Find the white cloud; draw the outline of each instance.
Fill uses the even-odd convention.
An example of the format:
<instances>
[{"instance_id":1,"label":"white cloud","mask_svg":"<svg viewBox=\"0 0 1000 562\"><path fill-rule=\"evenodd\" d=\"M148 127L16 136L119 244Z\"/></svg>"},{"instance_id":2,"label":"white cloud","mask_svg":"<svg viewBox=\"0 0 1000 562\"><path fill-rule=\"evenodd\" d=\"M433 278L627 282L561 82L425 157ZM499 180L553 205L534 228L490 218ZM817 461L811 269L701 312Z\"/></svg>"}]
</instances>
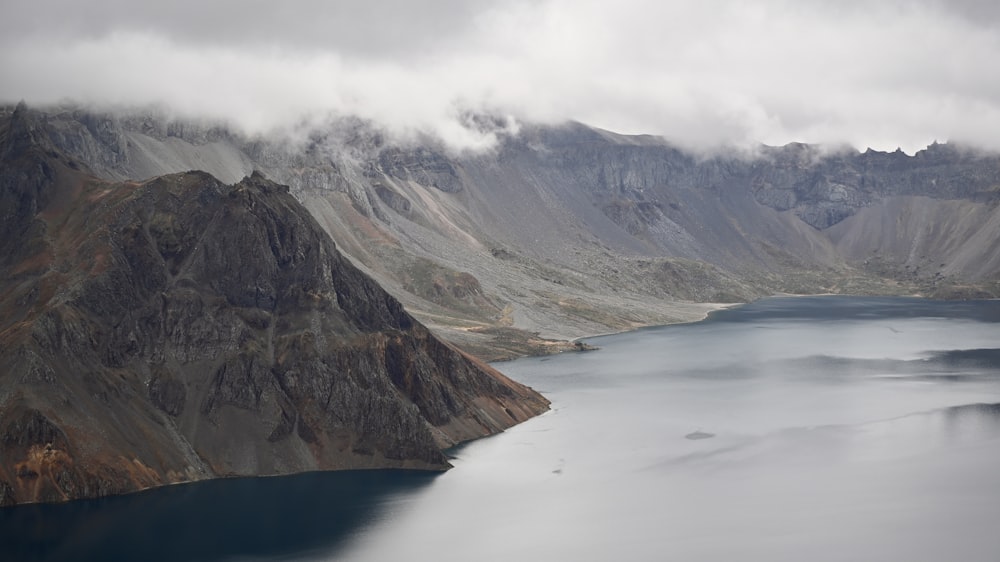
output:
<instances>
[{"instance_id":1,"label":"white cloud","mask_svg":"<svg viewBox=\"0 0 1000 562\"><path fill-rule=\"evenodd\" d=\"M48 33L42 24L7 29L0 57L0 99L47 103L68 99L105 104L164 104L185 115L229 119L253 131L282 126L313 115L350 114L374 120L399 133L430 130L455 146L476 146L490 141L459 125L464 110L501 112L530 120L553 121L573 119L621 132L661 134L687 146L805 141L913 151L934 140L958 140L1000 150L1000 75L992 70L1000 55L997 11L979 3L912 2L712 1L693 3L645 1L551 0L490 5L442 1L422 11L378 1L352 20L350 5L300 3L284 9L241 10L219 3L194 25L185 25L182 10L135 14L119 1L98 5L96 34L70 22ZM63 6L83 19L83 14L70 3Z\"/></svg>"}]
</instances>

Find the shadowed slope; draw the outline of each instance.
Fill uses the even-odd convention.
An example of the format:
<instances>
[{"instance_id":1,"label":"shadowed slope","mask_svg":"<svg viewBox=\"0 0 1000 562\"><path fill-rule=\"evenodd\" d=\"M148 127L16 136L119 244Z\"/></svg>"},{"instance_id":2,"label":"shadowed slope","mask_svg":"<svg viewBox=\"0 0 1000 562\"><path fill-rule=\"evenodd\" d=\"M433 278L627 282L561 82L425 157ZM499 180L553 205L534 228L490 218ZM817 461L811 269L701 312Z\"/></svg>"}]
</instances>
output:
<instances>
[{"instance_id":1,"label":"shadowed slope","mask_svg":"<svg viewBox=\"0 0 1000 562\"><path fill-rule=\"evenodd\" d=\"M547 400L436 338L404 311L402 305L342 257L326 234L286 189L255 174L230 187L202 172L163 176L144 182L112 183L94 178L35 136L36 122L21 108L0 133L0 199L5 216L0 337L0 504L92 497L223 475L283 474L307 470L370 467L446 468L442 447L499 431L547 409Z\"/></svg>"},{"instance_id":2,"label":"shadowed slope","mask_svg":"<svg viewBox=\"0 0 1000 562\"><path fill-rule=\"evenodd\" d=\"M897 152L834 150L796 143L780 147L758 147L754 154L726 151L697 155L684 152L657 137L620 135L575 123L552 126L523 125L516 136L501 132L495 150L452 155L430 139L405 145L393 143L368 124L348 118L308 132L291 145L277 139L247 139L218 126L176 122L146 114L100 115L74 109L44 112L43 134L54 144L90 164L98 175L111 180L201 168L234 182L256 168L287 185L350 259L441 335L482 356L494 359L569 348L537 337L559 339L700 318L718 302L743 302L775 292L1000 296L1000 272L993 241L1000 237L1000 224L991 218L1000 196L1000 157L936 143L912 156ZM915 251L904 240L917 241Z\"/></svg>"}]
</instances>

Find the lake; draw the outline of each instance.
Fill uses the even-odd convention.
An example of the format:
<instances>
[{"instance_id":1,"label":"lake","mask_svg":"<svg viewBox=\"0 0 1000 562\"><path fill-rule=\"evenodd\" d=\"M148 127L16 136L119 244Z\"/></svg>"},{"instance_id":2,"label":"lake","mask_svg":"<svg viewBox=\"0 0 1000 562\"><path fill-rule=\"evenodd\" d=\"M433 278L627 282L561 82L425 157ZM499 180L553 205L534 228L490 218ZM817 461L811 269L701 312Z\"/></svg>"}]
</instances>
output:
<instances>
[{"instance_id":1,"label":"lake","mask_svg":"<svg viewBox=\"0 0 1000 562\"><path fill-rule=\"evenodd\" d=\"M409 471L349 472L207 482L122 497L51 506L28 506L0 511L0 559L207 560L506 560L700 560L823 560L996 561L1000 545L1000 301L940 302L900 298L799 297L769 299L713 314L707 321L588 339L601 350L498 364L505 373L536 388L552 400L552 411L501 434L453 450L455 469L440 475Z\"/></svg>"}]
</instances>

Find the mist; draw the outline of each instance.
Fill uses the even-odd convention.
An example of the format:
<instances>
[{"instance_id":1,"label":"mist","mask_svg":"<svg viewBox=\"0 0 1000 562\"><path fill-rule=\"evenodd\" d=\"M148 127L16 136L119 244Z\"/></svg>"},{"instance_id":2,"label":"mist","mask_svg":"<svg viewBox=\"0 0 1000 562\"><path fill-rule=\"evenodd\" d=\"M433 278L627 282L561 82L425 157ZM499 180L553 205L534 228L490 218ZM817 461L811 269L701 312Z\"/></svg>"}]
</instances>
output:
<instances>
[{"instance_id":1,"label":"mist","mask_svg":"<svg viewBox=\"0 0 1000 562\"><path fill-rule=\"evenodd\" d=\"M938 140L1000 150L1000 75L990 70L1000 55L999 13L986 2L917 2L711 1L695 4L628 0L616 2L550 0L493 3L441 1L420 5L387 0L364 4L304 0L281 4L178 1L167 6L146 6L112 0L87 4L53 0L9 7L0 28L0 100L41 105L72 102L104 108L161 105L182 117L225 121L252 134L343 115L371 120L398 137L432 133L453 149L491 146L495 133L468 127L464 116L476 112L518 121L551 123L574 120L618 132L657 134L688 148L804 142L912 152Z\"/></svg>"}]
</instances>

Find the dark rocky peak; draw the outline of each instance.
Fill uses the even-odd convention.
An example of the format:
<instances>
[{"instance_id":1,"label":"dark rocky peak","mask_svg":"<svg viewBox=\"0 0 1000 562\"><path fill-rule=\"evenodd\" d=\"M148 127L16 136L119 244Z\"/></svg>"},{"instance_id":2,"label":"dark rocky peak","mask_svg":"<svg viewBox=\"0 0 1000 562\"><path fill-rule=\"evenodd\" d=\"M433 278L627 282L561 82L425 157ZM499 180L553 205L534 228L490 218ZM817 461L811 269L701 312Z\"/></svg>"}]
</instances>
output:
<instances>
[{"instance_id":1,"label":"dark rocky peak","mask_svg":"<svg viewBox=\"0 0 1000 562\"><path fill-rule=\"evenodd\" d=\"M127 139L116 115L92 112L76 109L44 108L37 110L29 108L25 114L31 116L35 133L31 141L34 146L43 148L53 158L70 158L79 164L86 163L82 168L89 170L120 167L128 163ZM12 126L19 126L12 116Z\"/></svg>"},{"instance_id":2,"label":"dark rocky peak","mask_svg":"<svg viewBox=\"0 0 1000 562\"><path fill-rule=\"evenodd\" d=\"M56 172L56 195L30 209L32 227L9 231L9 244L28 249L0 267L0 504L92 497L217 476L275 474L324 469L382 467L446 468L442 447L492 433L544 411L547 403L542 397L440 341L405 311L400 303L343 257L325 232L284 187L256 172L230 186L203 172L171 174L143 182L112 183L67 170L66 158L31 149L27 152ZM22 180L5 161L0 177Z\"/></svg>"},{"instance_id":3,"label":"dark rocky peak","mask_svg":"<svg viewBox=\"0 0 1000 562\"><path fill-rule=\"evenodd\" d=\"M38 234L46 228L37 215L65 193L71 192L79 182L79 176L88 168L77 160L67 157L52 144L47 135L48 126L45 114L29 108L22 102L0 124L0 263L13 263L27 252L37 251Z\"/></svg>"},{"instance_id":4,"label":"dark rocky peak","mask_svg":"<svg viewBox=\"0 0 1000 562\"><path fill-rule=\"evenodd\" d=\"M41 147L45 142L45 115L29 109L25 102L20 101L7 119L6 127L0 140L0 157L5 162L12 162L21 157L32 148Z\"/></svg>"},{"instance_id":5,"label":"dark rocky peak","mask_svg":"<svg viewBox=\"0 0 1000 562\"><path fill-rule=\"evenodd\" d=\"M281 185L273 182L269 179L260 171L256 169L233 187L237 190L242 189L253 189L265 194L274 192L281 193L289 193L289 187L285 185Z\"/></svg>"}]
</instances>

